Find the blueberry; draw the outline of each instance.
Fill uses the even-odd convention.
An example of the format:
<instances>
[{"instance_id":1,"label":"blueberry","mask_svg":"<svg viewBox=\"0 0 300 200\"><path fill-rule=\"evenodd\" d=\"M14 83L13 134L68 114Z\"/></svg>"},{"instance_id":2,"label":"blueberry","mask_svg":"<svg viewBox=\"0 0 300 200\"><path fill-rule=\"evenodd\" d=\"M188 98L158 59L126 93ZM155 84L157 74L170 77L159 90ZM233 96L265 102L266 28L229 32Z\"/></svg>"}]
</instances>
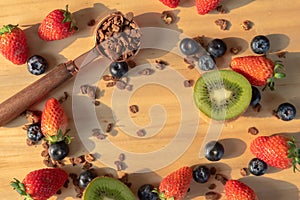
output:
<instances>
[{"instance_id":1,"label":"blueberry","mask_svg":"<svg viewBox=\"0 0 300 200\"><path fill-rule=\"evenodd\" d=\"M32 141L34 142L38 142L39 141L43 138L44 138L44 136L41 131L41 127L40 123L32 123L34 124L30 124L27 130L27 138Z\"/></svg>"},{"instance_id":2,"label":"blueberry","mask_svg":"<svg viewBox=\"0 0 300 200\"><path fill-rule=\"evenodd\" d=\"M82 188L86 188L87 186L93 179L97 177L96 173L92 170L87 170L82 172L81 172L78 179L79 185Z\"/></svg>"},{"instance_id":3,"label":"blueberry","mask_svg":"<svg viewBox=\"0 0 300 200\"><path fill-rule=\"evenodd\" d=\"M260 102L261 98L261 94L258 88L254 86L250 86L252 87L252 96L250 104L250 106L255 106Z\"/></svg>"},{"instance_id":4,"label":"blueberry","mask_svg":"<svg viewBox=\"0 0 300 200\"><path fill-rule=\"evenodd\" d=\"M221 159L223 157L224 153L224 148L222 144L216 141L212 141L210 142L205 145L204 154L207 160L208 159L210 161L217 161Z\"/></svg>"},{"instance_id":5,"label":"blueberry","mask_svg":"<svg viewBox=\"0 0 300 200\"><path fill-rule=\"evenodd\" d=\"M260 35L256 36L252 39L252 40L250 44L251 46L252 51L257 54L264 54L268 51L270 47L270 43L269 39L266 36Z\"/></svg>"},{"instance_id":6,"label":"blueberry","mask_svg":"<svg viewBox=\"0 0 300 200\"><path fill-rule=\"evenodd\" d=\"M207 167L203 165L200 165L196 166L193 170L193 178L196 182L201 183L206 183L209 179L211 174L210 173L210 169Z\"/></svg>"},{"instance_id":7,"label":"blueberry","mask_svg":"<svg viewBox=\"0 0 300 200\"><path fill-rule=\"evenodd\" d=\"M198 65L201 70L206 71L212 70L214 69L216 65L213 57L209 55L205 54L200 56L198 61Z\"/></svg>"},{"instance_id":8,"label":"blueberry","mask_svg":"<svg viewBox=\"0 0 300 200\"><path fill-rule=\"evenodd\" d=\"M128 66L127 62L112 62L109 67L111 75L116 78L120 78L125 75L128 71Z\"/></svg>"},{"instance_id":9,"label":"blueberry","mask_svg":"<svg viewBox=\"0 0 300 200\"><path fill-rule=\"evenodd\" d=\"M253 158L249 163L248 168L250 172L250 173L256 176L260 176L266 173L268 167L266 163L263 161L257 158Z\"/></svg>"},{"instance_id":10,"label":"blueberry","mask_svg":"<svg viewBox=\"0 0 300 200\"><path fill-rule=\"evenodd\" d=\"M61 141L51 144L50 145L48 150L49 154L53 160L61 160L65 158L68 154L69 152L69 148L68 143L67 145L65 141Z\"/></svg>"},{"instance_id":11,"label":"blueberry","mask_svg":"<svg viewBox=\"0 0 300 200\"><path fill-rule=\"evenodd\" d=\"M39 55L32 55L27 61L27 67L28 71L32 74L37 75L43 74L46 70L47 66L48 68L48 64L46 60L46 59Z\"/></svg>"},{"instance_id":12,"label":"blueberry","mask_svg":"<svg viewBox=\"0 0 300 200\"><path fill-rule=\"evenodd\" d=\"M225 44L223 40L219 39L215 39L211 41L210 41L207 48L208 53L215 57L220 57L224 55L227 49L227 45Z\"/></svg>"},{"instance_id":13,"label":"blueberry","mask_svg":"<svg viewBox=\"0 0 300 200\"><path fill-rule=\"evenodd\" d=\"M284 121L289 121L295 118L296 113L296 109L293 104L287 103L283 103L278 106L277 111L275 111L276 116L280 119Z\"/></svg>"},{"instance_id":14,"label":"blueberry","mask_svg":"<svg viewBox=\"0 0 300 200\"><path fill-rule=\"evenodd\" d=\"M157 193L153 192L154 186L150 184L145 184L141 186L140 186L137 192L139 200L158 200L160 199Z\"/></svg>"},{"instance_id":15,"label":"blueberry","mask_svg":"<svg viewBox=\"0 0 300 200\"><path fill-rule=\"evenodd\" d=\"M179 46L180 46L180 48L181 52L185 55L192 55L198 52L199 48L199 44L194 40L190 38L185 38L183 39L182 39Z\"/></svg>"}]
</instances>

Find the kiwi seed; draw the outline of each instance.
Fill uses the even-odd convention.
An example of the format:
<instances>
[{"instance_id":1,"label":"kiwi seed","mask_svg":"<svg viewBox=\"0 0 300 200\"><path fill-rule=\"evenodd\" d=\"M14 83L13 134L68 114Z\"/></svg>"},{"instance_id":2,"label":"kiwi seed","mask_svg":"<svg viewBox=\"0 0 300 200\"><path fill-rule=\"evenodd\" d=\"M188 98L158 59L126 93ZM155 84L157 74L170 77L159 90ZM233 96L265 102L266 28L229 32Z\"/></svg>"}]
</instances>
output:
<instances>
[{"instance_id":1,"label":"kiwi seed","mask_svg":"<svg viewBox=\"0 0 300 200\"><path fill-rule=\"evenodd\" d=\"M110 177L97 177L92 180L88 185L84 191L83 198L85 200L96 200L94 199L101 200L136 200L135 196L133 193L125 184L118 180L114 178Z\"/></svg>"},{"instance_id":2,"label":"kiwi seed","mask_svg":"<svg viewBox=\"0 0 300 200\"><path fill-rule=\"evenodd\" d=\"M200 111L210 118L219 121L226 120L230 120L235 118L242 114L248 107L250 103L252 94L251 86L248 80L243 76L238 73L231 70L215 70L203 74L196 82L194 89L194 100L196 105Z\"/></svg>"}]
</instances>

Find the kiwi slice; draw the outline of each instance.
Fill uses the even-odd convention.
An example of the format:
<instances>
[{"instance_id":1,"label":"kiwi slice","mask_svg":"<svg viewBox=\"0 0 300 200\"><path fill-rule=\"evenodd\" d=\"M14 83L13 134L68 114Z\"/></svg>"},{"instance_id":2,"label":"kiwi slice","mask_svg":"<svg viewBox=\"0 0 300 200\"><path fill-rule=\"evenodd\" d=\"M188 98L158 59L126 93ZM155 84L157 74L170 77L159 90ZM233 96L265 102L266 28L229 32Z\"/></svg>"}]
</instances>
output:
<instances>
[{"instance_id":1,"label":"kiwi slice","mask_svg":"<svg viewBox=\"0 0 300 200\"><path fill-rule=\"evenodd\" d=\"M114 178L108 177L97 177L92 180L85 189L84 191L83 198L85 200L136 200L135 196L133 193L125 184L118 180Z\"/></svg>"},{"instance_id":2,"label":"kiwi slice","mask_svg":"<svg viewBox=\"0 0 300 200\"><path fill-rule=\"evenodd\" d=\"M194 89L194 100L196 105L200 111L210 118L218 121L225 120L230 120L235 118L242 114L248 107L251 101L252 93L251 86L249 82L245 77L238 73L231 70L215 70L203 74L196 82Z\"/></svg>"}]
</instances>

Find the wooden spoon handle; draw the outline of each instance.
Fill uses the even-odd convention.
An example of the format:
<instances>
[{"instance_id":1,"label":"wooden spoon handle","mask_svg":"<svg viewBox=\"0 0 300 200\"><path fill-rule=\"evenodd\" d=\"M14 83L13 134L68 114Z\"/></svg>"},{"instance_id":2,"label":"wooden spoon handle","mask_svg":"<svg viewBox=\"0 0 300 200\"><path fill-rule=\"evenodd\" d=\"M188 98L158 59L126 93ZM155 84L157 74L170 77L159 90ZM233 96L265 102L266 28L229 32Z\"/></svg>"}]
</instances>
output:
<instances>
[{"instance_id":1,"label":"wooden spoon handle","mask_svg":"<svg viewBox=\"0 0 300 200\"><path fill-rule=\"evenodd\" d=\"M18 116L22 113L32 105L40 100L45 96L51 91L73 76L76 73L77 69L72 60L67 63L63 63L59 65L41 78L31 84L0 104L0 127L3 126Z\"/></svg>"}]
</instances>

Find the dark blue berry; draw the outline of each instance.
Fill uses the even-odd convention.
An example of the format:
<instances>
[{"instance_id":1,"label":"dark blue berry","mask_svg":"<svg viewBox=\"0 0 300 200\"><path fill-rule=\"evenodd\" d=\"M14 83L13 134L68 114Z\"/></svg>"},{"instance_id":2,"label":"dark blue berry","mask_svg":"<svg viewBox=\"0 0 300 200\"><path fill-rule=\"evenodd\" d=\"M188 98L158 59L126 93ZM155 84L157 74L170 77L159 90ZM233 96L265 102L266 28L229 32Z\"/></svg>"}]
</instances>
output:
<instances>
[{"instance_id":1,"label":"dark blue berry","mask_svg":"<svg viewBox=\"0 0 300 200\"><path fill-rule=\"evenodd\" d=\"M219 39L215 39L211 41L210 41L207 48L208 53L214 57L220 57L224 55L227 49L227 46L223 40Z\"/></svg>"},{"instance_id":2,"label":"dark blue berry","mask_svg":"<svg viewBox=\"0 0 300 200\"><path fill-rule=\"evenodd\" d=\"M250 44L251 46L252 51L257 54L264 54L268 51L270 47L270 43L269 39L266 36L260 35L256 36L252 39L252 40Z\"/></svg>"},{"instance_id":3,"label":"dark blue berry","mask_svg":"<svg viewBox=\"0 0 300 200\"><path fill-rule=\"evenodd\" d=\"M139 200L159 200L159 197L157 193L153 192L154 186L150 184L145 184L141 186L140 186L137 192Z\"/></svg>"},{"instance_id":4,"label":"dark blue berry","mask_svg":"<svg viewBox=\"0 0 300 200\"><path fill-rule=\"evenodd\" d=\"M27 67L28 71L32 74L37 75L43 74L46 70L48 66L46 59L39 55L32 55L27 61Z\"/></svg>"},{"instance_id":5,"label":"dark blue berry","mask_svg":"<svg viewBox=\"0 0 300 200\"><path fill-rule=\"evenodd\" d=\"M260 176L266 173L268 167L266 163L263 161L257 158L253 158L249 163L248 168L250 172L250 173L256 176Z\"/></svg>"},{"instance_id":6,"label":"dark blue berry","mask_svg":"<svg viewBox=\"0 0 300 200\"><path fill-rule=\"evenodd\" d=\"M196 182L201 183L206 183L209 179L211 174L210 173L210 169L207 167L203 165L200 165L196 166L193 170L193 178Z\"/></svg>"},{"instance_id":7,"label":"dark blue berry","mask_svg":"<svg viewBox=\"0 0 300 200\"><path fill-rule=\"evenodd\" d=\"M296 113L296 109L295 106L289 103L283 103L278 106L277 111L275 111L276 116L280 119L284 121L289 121L295 118Z\"/></svg>"},{"instance_id":8,"label":"dark blue berry","mask_svg":"<svg viewBox=\"0 0 300 200\"><path fill-rule=\"evenodd\" d=\"M81 172L78 179L79 185L82 188L86 188L89 183L95 178L97 177L97 174L92 170L87 170L82 172Z\"/></svg>"},{"instance_id":9,"label":"dark blue berry","mask_svg":"<svg viewBox=\"0 0 300 200\"><path fill-rule=\"evenodd\" d=\"M48 150L49 154L53 160L61 160L65 158L68 154L69 152L69 148L68 143L67 145L65 141L61 141L51 144L50 145Z\"/></svg>"},{"instance_id":10,"label":"dark blue berry","mask_svg":"<svg viewBox=\"0 0 300 200\"><path fill-rule=\"evenodd\" d=\"M179 46L181 51L184 55L192 55L198 52L199 48L199 44L194 40L190 38L185 38L183 39L182 39Z\"/></svg>"},{"instance_id":11,"label":"dark blue berry","mask_svg":"<svg viewBox=\"0 0 300 200\"><path fill-rule=\"evenodd\" d=\"M44 136L41 131L41 127L40 123L33 123L35 124L30 124L27 130L27 138L32 141L34 142L38 142L39 141L43 138L44 138Z\"/></svg>"},{"instance_id":12,"label":"dark blue berry","mask_svg":"<svg viewBox=\"0 0 300 200\"><path fill-rule=\"evenodd\" d=\"M128 66L127 62L112 62L109 67L111 75L116 78L120 78L125 75L128 71Z\"/></svg>"},{"instance_id":13,"label":"dark blue berry","mask_svg":"<svg viewBox=\"0 0 300 200\"><path fill-rule=\"evenodd\" d=\"M200 56L198 61L198 65L201 70L206 71L212 70L214 69L216 65L213 57L209 55L205 54L204 54Z\"/></svg>"},{"instance_id":14,"label":"dark blue berry","mask_svg":"<svg viewBox=\"0 0 300 200\"><path fill-rule=\"evenodd\" d=\"M217 161L221 159L223 157L224 153L224 148L222 144L216 141L212 141L210 142L205 145L204 154L207 160L208 159L210 161Z\"/></svg>"},{"instance_id":15,"label":"dark blue berry","mask_svg":"<svg viewBox=\"0 0 300 200\"><path fill-rule=\"evenodd\" d=\"M258 88L254 86L250 86L252 87L252 96L250 104L250 106L255 106L260 102L261 98L261 94Z\"/></svg>"}]
</instances>

